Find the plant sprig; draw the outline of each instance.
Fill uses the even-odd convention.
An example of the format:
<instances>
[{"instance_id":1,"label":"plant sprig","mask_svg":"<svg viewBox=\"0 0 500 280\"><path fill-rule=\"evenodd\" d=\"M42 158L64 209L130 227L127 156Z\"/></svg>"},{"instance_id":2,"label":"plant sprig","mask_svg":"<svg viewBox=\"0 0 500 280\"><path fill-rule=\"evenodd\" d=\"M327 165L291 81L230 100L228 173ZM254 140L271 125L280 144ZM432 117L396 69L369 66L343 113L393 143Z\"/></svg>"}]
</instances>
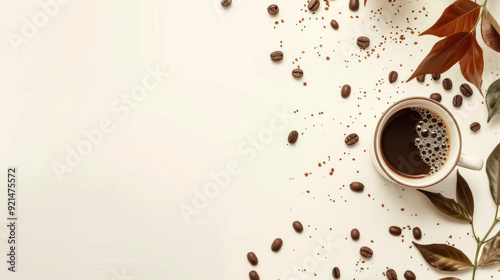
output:
<instances>
[{"instance_id":1,"label":"plant sprig","mask_svg":"<svg viewBox=\"0 0 500 280\"><path fill-rule=\"evenodd\" d=\"M440 194L426 191L420 190L440 212L458 220L469 222L472 228L473 237L477 244L473 263L461 250L446 244L431 244L427 245L419 244L414 242L415 246L430 265L438 270L447 271L457 271L472 268L472 280L474 280L478 268L481 267L500 264L500 231L492 237L488 238L496 225L500 223L499 211L500 205L500 143L492 152L488 158L486 164L486 170L489 180L489 186L492 197L497 207L493 221L490 227L484 236L481 239L476 233L474 225L474 201L472 192L466 180L457 172L456 199L447 198ZM445 279L458 279L454 277L442 278ZM479 259L479 254L483 250Z\"/></svg>"},{"instance_id":2,"label":"plant sprig","mask_svg":"<svg viewBox=\"0 0 500 280\"><path fill-rule=\"evenodd\" d=\"M486 6L488 1L486 0L480 5L475 2L468 0L457 0L446 8L436 23L419 35L432 35L445 38L436 43L429 53L423 60L408 80L409 81L418 76L424 74L440 74L445 72L457 63L459 63L462 74L465 79L476 86L482 94L482 79L484 67L483 51L476 38L476 28L481 22L481 28L480 32L486 45L495 51L500 52L500 25L489 12Z\"/></svg>"}]
</instances>

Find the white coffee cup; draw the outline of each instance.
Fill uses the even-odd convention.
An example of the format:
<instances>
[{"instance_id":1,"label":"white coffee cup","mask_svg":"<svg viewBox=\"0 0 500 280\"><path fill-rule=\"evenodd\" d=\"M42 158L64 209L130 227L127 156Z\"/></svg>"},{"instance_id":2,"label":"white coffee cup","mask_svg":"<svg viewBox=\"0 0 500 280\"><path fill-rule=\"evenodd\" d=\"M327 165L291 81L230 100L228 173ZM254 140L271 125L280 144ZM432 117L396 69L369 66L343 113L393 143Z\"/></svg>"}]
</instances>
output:
<instances>
[{"instance_id":1,"label":"white coffee cup","mask_svg":"<svg viewBox=\"0 0 500 280\"><path fill-rule=\"evenodd\" d=\"M412 97L406 98L396 102L387 109L379 120L374 133L373 145L371 151L371 157L374 166L381 175L387 179L404 186L416 188L424 188L438 183L450 175L457 165L474 170L481 170L483 165L483 160L473 157L461 153L462 147L462 140L460 130L456 121L449 110L439 103L431 99L423 97ZM381 146L382 132L389 118L395 113L403 109L411 107L418 107L428 109L438 114L443 120L448 129L449 135L450 146L448 158L442 167L436 172L431 175L413 178L398 173L391 169L388 164L384 159Z\"/></svg>"}]
</instances>

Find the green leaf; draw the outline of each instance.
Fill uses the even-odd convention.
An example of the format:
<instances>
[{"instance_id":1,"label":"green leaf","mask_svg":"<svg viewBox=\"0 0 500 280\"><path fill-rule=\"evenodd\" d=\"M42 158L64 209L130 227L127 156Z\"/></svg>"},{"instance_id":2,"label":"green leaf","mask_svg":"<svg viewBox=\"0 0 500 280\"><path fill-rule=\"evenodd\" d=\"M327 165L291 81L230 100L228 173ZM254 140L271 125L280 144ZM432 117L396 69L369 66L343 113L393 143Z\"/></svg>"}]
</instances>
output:
<instances>
[{"instance_id":1,"label":"green leaf","mask_svg":"<svg viewBox=\"0 0 500 280\"><path fill-rule=\"evenodd\" d=\"M500 144L496 146L496 147L489 156L486 163L486 171L489 179L490 191L493 198L497 206L500 205L500 182L499 178L500 174L499 170L500 166Z\"/></svg>"},{"instance_id":2,"label":"green leaf","mask_svg":"<svg viewBox=\"0 0 500 280\"><path fill-rule=\"evenodd\" d=\"M434 193L422 190L417 190L427 196L433 205L440 211L448 216L464 221L472 222L472 218L466 210L459 204L455 200L448 198L444 197L441 193Z\"/></svg>"},{"instance_id":3,"label":"green leaf","mask_svg":"<svg viewBox=\"0 0 500 280\"><path fill-rule=\"evenodd\" d=\"M413 242L424 258L431 266L439 270L446 271L455 271L464 270L472 267L473 265L469 258L460 250L454 247L444 244L435 244L423 245Z\"/></svg>"},{"instance_id":4,"label":"green leaf","mask_svg":"<svg viewBox=\"0 0 500 280\"><path fill-rule=\"evenodd\" d=\"M484 245L481 257L479 262L479 266L487 266L494 265L500 263L500 230L493 238Z\"/></svg>"},{"instance_id":5,"label":"green leaf","mask_svg":"<svg viewBox=\"0 0 500 280\"><path fill-rule=\"evenodd\" d=\"M473 217L474 209L474 201L472 193L470 188L468 184L465 180L460 174L458 170L457 171L457 182L456 189L457 201L460 206L462 206L469 216Z\"/></svg>"},{"instance_id":6,"label":"green leaf","mask_svg":"<svg viewBox=\"0 0 500 280\"><path fill-rule=\"evenodd\" d=\"M487 91L486 96L486 102L488 110L488 118L487 122L489 122L493 116L500 113L500 79L498 79L490 85Z\"/></svg>"}]
</instances>

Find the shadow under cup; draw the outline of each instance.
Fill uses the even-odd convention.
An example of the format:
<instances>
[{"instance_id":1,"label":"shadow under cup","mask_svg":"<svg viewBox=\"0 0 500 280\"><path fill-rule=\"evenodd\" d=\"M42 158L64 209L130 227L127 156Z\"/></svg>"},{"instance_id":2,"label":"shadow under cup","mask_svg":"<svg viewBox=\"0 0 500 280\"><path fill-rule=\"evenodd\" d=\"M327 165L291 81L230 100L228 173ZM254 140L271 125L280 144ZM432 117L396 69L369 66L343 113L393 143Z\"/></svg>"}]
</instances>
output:
<instances>
[{"instance_id":1,"label":"shadow under cup","mask_svg":"<svg viewBox=\"0 0 500 280\"><path fill-rule=\"evenodd\" d=\"M421 188L436 184L444 179L453 171L459 160L461 152L461 136L459 128L455 119L447 109L439 103L428 98L420 97L413 97L400 100L388 108L380 119L375 130L374 141L374 154L379 166L388 178L402 185L417 188ZM447 158L439 170L432 174L417 177L413 177L394 170L395 168L389 165L384 158L382 147L382 133L387 124L387 121L396 113L404 109L413 107L417 107L432 111L440 116L447 128L450 147Z\"/></svg>"}]
</instances>

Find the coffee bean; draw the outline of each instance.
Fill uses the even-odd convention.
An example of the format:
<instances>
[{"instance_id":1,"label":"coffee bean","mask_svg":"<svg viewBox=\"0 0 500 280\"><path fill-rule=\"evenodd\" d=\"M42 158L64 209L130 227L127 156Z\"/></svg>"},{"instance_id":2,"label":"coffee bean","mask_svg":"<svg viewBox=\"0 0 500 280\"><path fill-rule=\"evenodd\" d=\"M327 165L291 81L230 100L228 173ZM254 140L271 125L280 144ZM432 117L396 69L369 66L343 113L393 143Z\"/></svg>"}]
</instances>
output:
<instances>
[{"instance_id":1,"label":"coffee bean","mask_svg":"<svg viewBox=\"0 0 500 280\"><path fill-rule=\"evenodd\" d=\"M470 129L474 132L478 131L481 127L481 126L478 122L474 122L470 125Z\"/></svg>"},{"instance_id":2,"label":"coffee bean","mask_svg":"<svg viewBox=\"0 0 500 280\"><path fill-rule=\"evenodd\" d=\"M231 6L232 0L223 0L220 2L223 7L228 7L230 4Z\"/></svg>"},{"instance_id":3,"label":"coffee bean","mask_svg":"<svg viewBox=\"0 0 500 280\"><path fill-rule=\"evenodd\" d=\"M441 76L439 75L441 74L432 74L432 76L431 76L433 80L439 80Z\"/></svg>"},{"instance_id":4,"label":"coffee bean","mask_svg":"<svg viewBox=\"0 0 500 280\"><path fill-rule=\"evenodd\" d=\"M276 238L273 242L271 246L271 250L275 252L279 251L281 249L283 242L281 238Z\"/></svg>"},{"instance_id":5,"label":"coffee bean","mask_svg":"<svg viewBox=\"0 0 500 280\"><path fill-rule=\"evenodd\" d=\"M340 269L338 267L334 267L332 271L332 274L335 279L341 278L340 277Z\"/></svg>"},{"instance_id":6,"label":"coffee bean","mask_svg":"<svg viewBox=\"0 0 500 280\"><path fill-rule=\"evenodd\" d=\"M316 11L319 8L320 4L319 0L310 0L309 4L308 5L308 9L312 11Z\"/></svg>"},{"instance_id":7,"label":"coffee bean","mask_svg":"<svg viewBox=\"0 0 500 280\"><path fill-rule=\"evenodd\" d=\"M349 134L345 139L345 143L350 146L353 145L359 141L359 136L355 133L351 133L353 134Z\"/></svg>"},{"instance_id":8,"label":"coffee bean","mask_svg":"<svg viewBox=\"0 0 500 280\"><path fill-rule=\"evenodd\" d=\"M463 101L463 97L460 95L455 95L453 98L453 99L452 103L454 107L459 107L461 106Z\"/></svg>"},{"instance_id":9,"label":"coffee bean","mask_svg":"<svg viewBox=\"0 0 500 280\"><path fill-rule=\"evenodd\" d=\"M388 269L386 272L387 279L390 280L395 280L399 279L397 277L397 273L392 269Z\"/></svg>"},{"instance_id":10,"label":"coffee bean","mask_svg":"<svg viewBox=\"0 0 500 280\"><path fill-rule=\"evenodd\" d=\"M389 81L390 83L394 83L397 79L398 77L398 73L395 71L391 71L389 75Z\"/></svg>"},{"instance_id":11,"label":"coffee bean","mask_svg":"<svg viewBox=\"0 0 500 280\"><path fill-rule=\"evenodd\" d=\"M370 39L368 37L364 36L361 36L357 38L357 42L356 42L359 47L363 49L367 48L370 44Z\"/></svg>"},{"instance_id":12,"label":"coffee bean","mask_svg":"<svg viewBox=\"0 0 500 280\"><path fill-rule=\"evenodd\" d=\"M281 51L275 51L270 54L270 56L272 61L279 61L283 59L283 52Z\"/></svg>"},{"instance_id":13,"label":"coffee bean","mask_svg":"<svg viewBox=\"0 0 500 280\"><path fill-rule=\"evenodd\" d=\"M453 85L452 81L448 78L445 78L442 82L443 88L446 90L451 90L453 86Z\"/></svg>"},{"instance_id":14,"label":"coffee bean","mask_svg":"<svg viewBox=\"0 0 500 280\"><path fill-rule=\"evenodd\" d=\"M298 132L294 130L290 132L288 136L288 141L290 144L294 144L297 140L298 136Z\"/></svg>"},{"instance_id":15,"label":"coffee bean","mask_svg":"<svg viewBox=\"0 0 500 280\"><path fill-rule=\"evenodd\" d=\"M430 98L438 102L440 102L442 100L442 96L438 93L434 93L430 95Z\"/></svg>"},{"instance_id":16,"label":"coffee bean","mask_svg":"<svg viewBox=\"0 0 500 280\"><path fill-rule=\"evenodd\" d=\"M247 253L247 258L250 263L254 266L258 264L258 259L254 252L251 252Z\"/></svg>"},{"instance_id":17,"label":"coffee bean","mask_svg":"<svg viewBox=\"0 0 500 280\"><path fill-rule=\"evenodd\" d=\"M468 85L469 84L464 83L460 86L460 91L465 97L469 97L472 96L473 92L472 88Z\"/></svg>"},{"instance_id":18,"label":"coffee bean","mask_svg":"<svg viewBox=\"0 0 500 280\"><path fill-rule=\"evenodd\" d=\"M255 270L253 270L249 272L249 276L250 280L260 280L260 278L258 274Z\"/></svg>"},{"instance_id":19,"label":"coffee bean","mask_svg":"<svg viewBox=\"0 0 500 280\"><path fill-rule=\"evenodd\" d=\"M344 85L343 86L341 90L341 96L344 98L346 98L350 96L351 90L351 86L346 84Z\"/></svg>"},{"instance_id":20,"label":"coffee bean","mask_svg":"<svg viewBox=\"0 0 500 280\"><path fill-rule=\"evenodd\" d=\"M359 0L350 0L349 3L349 9L352 11L357 11L359 8Z\"/></svg>"},{"instance_id":21,"label":"coffee bean","mask_svg":"<svg viewBox=\"0 0 500 280\"><path fill-rule=\"evenodd\" d=\"M404 277L407 280L416 280L416 276L415 275L412 271L408 270L406 272L405 270Z\"/></svg>"},{"instance_id":22,"label":"coffee bean","mask_svg":"<svg viewBox=\"0 0 500 280\"><path fill-rule=\"evenodd\" d=\"M420 82L424 82L425 80L425 76L427 75L423 74L418 76L417 77L417 81Z\"/></svg>"},{"instance_id":23,"label":"coffee bean","mask_svg":"<svg viewBox=\"0 0 500 280\"><path fill-rule=\"evenodd\" d=\"M358 240L360 237L360 233L358 229L354 228L353 230L352 228L350 235L353 240Z\"/></svg>"},{"instance_id":24,"label":"coffee bean","mask_svg":"<svg viewBox=\"0 0 500 280\"><path fill-rule=\"evenodd\" d=\"M292 76L298 78L303 76L303 70L301 69L296 68L298 69L293 69L292 72Z\"/></svg>"},{"instance_id":25,"label":"coffee bean","mask_svg":"<svg viewBox=\"0 0 500 280\"><path fill-rule=\"evenodd\" d=\"M360 182L352 182L350 185L350 189L355 192L362 192L364 189L364 185Z\"/></svg>"},{"instance_id":26,"label":"coffee bean","mask_svg":"<svg viewBox=\"0 0 500 280\"><path fill-rule=\"evenodd\" d=\"M373 255L373 250L368 247L364 246L360 248L360 253L363 257L367 258L371 258Z\"/></svg>"},{"instance_id":27,"label":"coffee bean","mask_svg":"<svg viewBox=\"0 0 500 280\"><path fill-rule=\"evenodd\" d=\"M337 21L333 19L332 19L330 23L331 27L336 30L339 28L339 25Z\"/></svg>"},{"instance_id":28,"label":"coffee bean","mask_svg":"<svg viewBox=\"0 0 500 280\"><path fill-rule=\"evenodd\" d=\"M294 221L292 225L294 229L297 233L301 233L303 230L303 226L300 221Z\"/></svg>"},{"instance_id":29,"label":"coffee bean","mask_svg":"<svg viewBox=\"0 0 500 280\"><path fill-rule=\"evenodd\" d=\"M276 4L272 4L268 6L267 10L269 14L274 15L278 13L279 12L279 8Z\"/></svg>"},{"instance_id":30,"label":"coffee bean","mask_svg":"<svg viewBox=\"0 0 500 280\"><path fill-rule=\"evenodd\" d=\"M402 232L402 229L400 227L396 226L390 226L389 229L389 233L392 235L396 236L400 236Z\"/></svg>"},{"instance_id":31,"label":"coffee bean","mask_svg":"<svg viewBox=\"0 0 500 280\"><path fill-rule=\"evenodd\" d=\"M413 235L416 240L420 240L422 236L422 233L419 227L414 227L412 231L413 233Z\"/></svg>"}]
</instances>

